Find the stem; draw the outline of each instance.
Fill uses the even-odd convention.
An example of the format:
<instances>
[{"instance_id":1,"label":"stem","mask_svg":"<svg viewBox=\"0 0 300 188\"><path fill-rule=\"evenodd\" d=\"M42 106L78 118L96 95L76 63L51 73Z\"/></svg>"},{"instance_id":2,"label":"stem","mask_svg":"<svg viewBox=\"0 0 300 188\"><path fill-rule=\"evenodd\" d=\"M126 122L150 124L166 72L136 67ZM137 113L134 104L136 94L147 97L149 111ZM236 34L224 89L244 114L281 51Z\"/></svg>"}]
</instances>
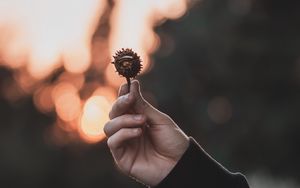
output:
<instances>
[{"instance_id":1,"label":"stem","mask_svg":"<svg viewBox=\"0 0 300 188\"><path fill-rule=\"evenodd\" d=\"M128 93L130 93L130 91L131 81L129 77L126 77L128 88Z\"/></svg>"}]
</instances>

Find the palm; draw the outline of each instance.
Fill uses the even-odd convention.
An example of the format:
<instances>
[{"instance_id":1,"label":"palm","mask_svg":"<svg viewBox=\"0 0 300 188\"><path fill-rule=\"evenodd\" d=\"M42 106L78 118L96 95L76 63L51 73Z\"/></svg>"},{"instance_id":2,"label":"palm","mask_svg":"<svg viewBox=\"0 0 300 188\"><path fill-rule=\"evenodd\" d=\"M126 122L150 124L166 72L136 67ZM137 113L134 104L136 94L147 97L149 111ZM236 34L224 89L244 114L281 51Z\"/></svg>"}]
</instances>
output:
<instances>
[{"instance_id":1,"label":"palm","mask_svg":"<svg viewBox=\"0 0 300 188\"><path fill-rule=\"evenodd\" d=\"M133 139L127 142L120 150L120 155L115 157L115 159L119 166L124 172L129 174L141 180L141 176L145 177L157 174L159 168L163 168L170 165L176 161L168 156L172 156L172 152L167 145L164 144L163 140L163 136L164 129L161 127L170 127L167 125L161 125L158 129L156 125L155 128L149 127L145 127L141 136ZM149 177L150 179L153 177Z\"/></svg>"},{"instance_id":2,"label":"palm","mask_svg":"<svg viewBox=\"0 0 300 188\"><path fill-rule=\"evenodd\" d=\"M153 107L147 102L143 98L140 93L138 82L132 82L131 98L122 97L123 90L121 88L121 95L113 106L110 116L111 120L105 127L105 131L109 138L107 141L118 167L127 174L149 185L154 185L161 181L170 171L175 165L187 147L188 143L188 139L187 137L168 116L162 113ZM133 118L138 115L145 117L138 120Z\"/></svg>"}]
</instances>

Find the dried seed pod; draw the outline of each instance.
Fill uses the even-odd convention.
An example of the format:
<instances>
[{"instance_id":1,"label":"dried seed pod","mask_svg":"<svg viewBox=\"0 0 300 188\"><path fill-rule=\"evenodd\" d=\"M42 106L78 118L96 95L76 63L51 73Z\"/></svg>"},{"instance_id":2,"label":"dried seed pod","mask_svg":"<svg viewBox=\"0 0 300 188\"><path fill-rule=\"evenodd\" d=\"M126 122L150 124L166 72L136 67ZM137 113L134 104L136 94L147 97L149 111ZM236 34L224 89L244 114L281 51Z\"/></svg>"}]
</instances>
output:
<instances>
[{"instance_id":1,"label":"dried seed pod","mask_svg":"<svg viewBox=\"0 0 300 188\"><path fill-rule=\"evenodd\" d=\"M126 77L127 82L129 91L130 91L130 84L131 84L130 80L131 78L135 78L140 72L142 68L141 60L137 53L133 52L132 49L126 49L122 48L122 49L116 52L115 56L113 56L114 60L112 63L115 67L117 72L121 75L125 77Z\"/></svg>"}]
</instances>

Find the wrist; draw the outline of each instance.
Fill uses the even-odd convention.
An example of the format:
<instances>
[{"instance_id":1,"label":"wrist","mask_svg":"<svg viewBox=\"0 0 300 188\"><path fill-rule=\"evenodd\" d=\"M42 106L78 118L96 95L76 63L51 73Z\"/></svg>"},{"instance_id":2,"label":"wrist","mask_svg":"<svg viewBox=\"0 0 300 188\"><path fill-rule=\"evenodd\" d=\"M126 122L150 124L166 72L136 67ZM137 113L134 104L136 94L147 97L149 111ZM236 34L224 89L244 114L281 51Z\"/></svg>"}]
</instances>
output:
<instances>
[{"instance_id":1,"label":"wrist","mask_svg":"<svg viewBox=\"0 0 300 188\"><path fill-rule=\"evenodd\" d=\"M160 183L169 175L180 160L189 147L190 143L190 138L183 134L184 138L180 140L182 141L179 145L178 143L177 150L178 148L176 155L172 157L166 159L165 165L159 165L160 167L160 169L156 177L153 182L151 182L150 186L156 186Z\"/></svg>"}]
</instances>

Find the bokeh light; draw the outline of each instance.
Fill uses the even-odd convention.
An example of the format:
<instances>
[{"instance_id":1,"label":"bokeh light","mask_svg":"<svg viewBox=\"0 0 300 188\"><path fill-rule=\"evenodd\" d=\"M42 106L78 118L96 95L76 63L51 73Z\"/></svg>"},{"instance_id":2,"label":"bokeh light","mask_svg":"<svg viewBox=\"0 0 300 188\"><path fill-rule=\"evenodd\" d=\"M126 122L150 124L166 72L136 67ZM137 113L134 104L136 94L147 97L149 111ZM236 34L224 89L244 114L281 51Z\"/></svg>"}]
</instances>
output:
<instances>
[{"instance_id":1,"label":"bokeh light","mask_svg":"<svg viewBox=\"0 0 300 188\"><path fill-rule=\"evenodd\" d=\"M86 102L84 106L82 115L81 120L80 132L82 137L88 141L92 142L96 142L104 138L105 136L103 130L105 123L109 120L108 116L111 106L107 99L105 97L101 96L94 96L89 99Z\"/></svg>"},{"instance_id":2,"label":"bokeh light","mask_svg":"<svg viewBox=\"0 0 300 188\"><path fill-rule=\"evenodd\" d=\"M230 120L232 116L232 107L230 102L227 97L219 96L217 97L215 97L209 102L208 107L208 115L213 122L219 124L223 124Z\"/></svg>"},{"instance_id":3,"label":"bokeh light","mask_svg":"<svg viewBox=\"0 0 300 188\"><path fill-rule=\"evenodd\" d=\"M9 101L14 102L25 96L32 96L34 104L39 111L46 114L55 112L56 118L54 131L56 135L61 135L60 129L74 137L77 133L77 137L91 143L104 139L103 127L108 118L108 114L111 105L116 98L118 88L125 80L115 73L114 67L110 65L112 55L120 48L131 48L139 54L143 61L143 73L148 72L152 62L150 55L160 46L160 39L153 28L167 19L175 19L181 17L187 10L187 0L116 0L112 1L100 0L90 0L86 1L74 0L12 0L0 2L0 10L1 14L0 21L0 63L13 70L14 79L5 83L7 87L3 94Z\"/></svg>"}]
</instances>

